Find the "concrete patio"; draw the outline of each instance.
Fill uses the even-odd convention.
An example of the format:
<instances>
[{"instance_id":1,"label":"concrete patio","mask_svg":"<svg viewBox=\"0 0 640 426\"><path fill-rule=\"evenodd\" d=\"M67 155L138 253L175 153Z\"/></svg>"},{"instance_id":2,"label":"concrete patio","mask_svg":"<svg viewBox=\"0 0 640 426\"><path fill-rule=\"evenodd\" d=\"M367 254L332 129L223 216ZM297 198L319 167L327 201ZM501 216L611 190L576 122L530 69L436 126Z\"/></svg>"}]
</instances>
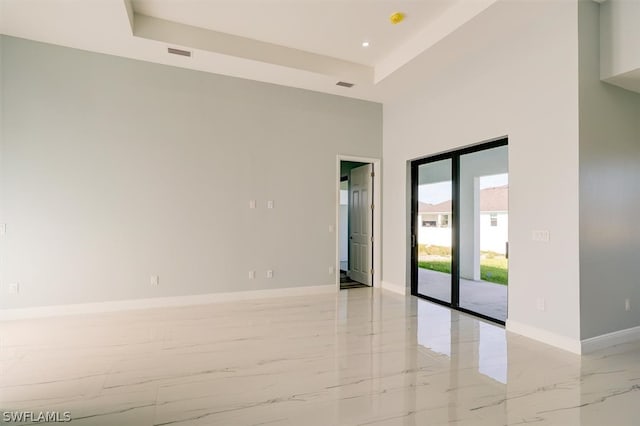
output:
<instances>
[{"instance_id":1,"label":"concrete patio","mask_svg":"<svg viewBox=\"0 0 640 426\"><path fill-rule=\"evenodd\" d=\"M460 278L460 307L503 321L507 319L507 286L484 281L477 281ZM450 302L451 298L451 275L449 274L422 268L418 268L418 293L424 295L437 299Z\"/></svg>"}]
</instances>

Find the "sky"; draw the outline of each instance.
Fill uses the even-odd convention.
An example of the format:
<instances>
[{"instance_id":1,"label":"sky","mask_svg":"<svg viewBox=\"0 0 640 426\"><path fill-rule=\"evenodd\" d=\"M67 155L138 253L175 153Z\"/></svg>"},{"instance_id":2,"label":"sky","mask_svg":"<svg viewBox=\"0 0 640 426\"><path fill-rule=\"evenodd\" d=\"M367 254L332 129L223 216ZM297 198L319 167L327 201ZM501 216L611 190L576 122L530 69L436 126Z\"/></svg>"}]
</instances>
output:
<instances>
[{"instance_id":1,"label":"sky","mask_svg":"<svg viewBox=\"0 0 640 426\"><path fill-rule=\"evenodd\" d=\"M433 204L437 204L451 199L451 182L440 182L440 183L421 185L419 188L419 201L424 203ZM480 177L480 189L483 189L508 185L508 174L500 174L496 175L484 176Z\"/></svg>"}]
</instances>

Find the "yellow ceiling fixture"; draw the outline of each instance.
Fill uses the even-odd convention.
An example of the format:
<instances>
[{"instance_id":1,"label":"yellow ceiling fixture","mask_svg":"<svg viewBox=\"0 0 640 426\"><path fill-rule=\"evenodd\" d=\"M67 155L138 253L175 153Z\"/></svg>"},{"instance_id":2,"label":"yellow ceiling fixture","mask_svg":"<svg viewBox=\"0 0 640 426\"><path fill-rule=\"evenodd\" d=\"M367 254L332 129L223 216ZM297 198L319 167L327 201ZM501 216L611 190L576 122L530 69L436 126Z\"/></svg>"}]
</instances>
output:
<instances>
[{"instance_id":1,"label":"yellow ceiling fixture","mask_svg":"<svg viewBox=\"0 0 640 426\"><path fill-rule=\"evenodd\" d=\"M389 20L390 18L390 22L394 25L401 23L404 19L405 18L405 14L401 12L396 12L392 14L391 14Z\"/></svg>"}]
</instances>

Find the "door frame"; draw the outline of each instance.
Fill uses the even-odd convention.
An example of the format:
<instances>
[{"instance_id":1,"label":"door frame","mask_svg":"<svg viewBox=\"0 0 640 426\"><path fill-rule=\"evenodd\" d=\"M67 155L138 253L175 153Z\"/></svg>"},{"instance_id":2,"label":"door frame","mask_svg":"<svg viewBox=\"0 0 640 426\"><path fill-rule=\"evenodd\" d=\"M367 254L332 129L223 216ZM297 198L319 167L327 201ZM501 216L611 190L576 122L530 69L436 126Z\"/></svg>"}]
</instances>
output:
<instances>
[{"instance_id":1,"label":"door frame","mask_svg":"<svg viewBox=\"0 0 640 426\"><path fill-rule=\"evenodd\" d=\"M508 136L503 137L458 149L443 152L415 159L410 161L410 189L411 197L410 210L411 218L409 236L411 283L411 295L463 312L467 313L498 324L505 325L505 321L493 318L460 306L460 258L459 254L460 244L459 228L460 224L459 182L460 176L460 157L464 155L509 145ZM451 235L452 251L451 278L451 301L447 302L426 295L418 294L418 229L417 225L418 203L418 167L424 164L431 163L443 160L451 160L452 204L452 215L451 219L452 227Z\"/></svg>"},{"instance_id":2,"label":"door frame","mask_svg":"<svg viewBox=\"0 0 640 426\"><path fill-rule=\"evenodd\" d=\"M374 173L373 184L373 205L374 205L372 222L373 226L372 235L373 236L372 249L373 255L371 264L374 271L372 279L372 287L380 287L381 277L381 192L381 159L377 158L356 156L341 154L336 155L336 173L334 181L336 186L335 207L335 223L334 227L335 239L335 263L334 268L336 289L340 291L340 255L339 248L340 226L339 216L340 212L340 169L341 161L349 161L367 163L372 164Z\"/></svg>"}]
</instances>

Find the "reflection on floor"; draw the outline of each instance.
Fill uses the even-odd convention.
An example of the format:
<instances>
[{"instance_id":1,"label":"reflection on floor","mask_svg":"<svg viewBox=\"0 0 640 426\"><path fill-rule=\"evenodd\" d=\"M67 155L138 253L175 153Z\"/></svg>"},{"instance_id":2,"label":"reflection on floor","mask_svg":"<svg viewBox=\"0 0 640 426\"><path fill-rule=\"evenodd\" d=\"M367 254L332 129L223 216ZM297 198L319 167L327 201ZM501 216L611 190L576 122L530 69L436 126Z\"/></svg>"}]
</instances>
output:
<instances>
[{"instance_id":1,"label":"reflection on floor","mask_svg":"<svg viewBox=\"0 0 640 426\"><path fill-rule=\"evenodd\" d=\"M458 425L489 426L527 423L569 426L636 425L640 416L640 343L624 344L583 358L507 332L503 328L419 299L368 289L357 289L330 294L251 301L0 323L0 406L6 411L41 410L70 411L74 426L101 425L305 425Z\"/></svg>"},{"instance_id":2,"label":"reflection on floor","mask_svg":"<svg viewBox=\"0 0 640 426\"><path fill-rule=\"evenodd\" d=\"M460 306L462 307L498 320L505 321L507 317L507 286L492 283L484 281L477 281L461 279L460 290ZM451 275L444 273L421 268L418 268L418 293L436 298L447 302L451 302Z\"/></svg>"}]
</instances>

